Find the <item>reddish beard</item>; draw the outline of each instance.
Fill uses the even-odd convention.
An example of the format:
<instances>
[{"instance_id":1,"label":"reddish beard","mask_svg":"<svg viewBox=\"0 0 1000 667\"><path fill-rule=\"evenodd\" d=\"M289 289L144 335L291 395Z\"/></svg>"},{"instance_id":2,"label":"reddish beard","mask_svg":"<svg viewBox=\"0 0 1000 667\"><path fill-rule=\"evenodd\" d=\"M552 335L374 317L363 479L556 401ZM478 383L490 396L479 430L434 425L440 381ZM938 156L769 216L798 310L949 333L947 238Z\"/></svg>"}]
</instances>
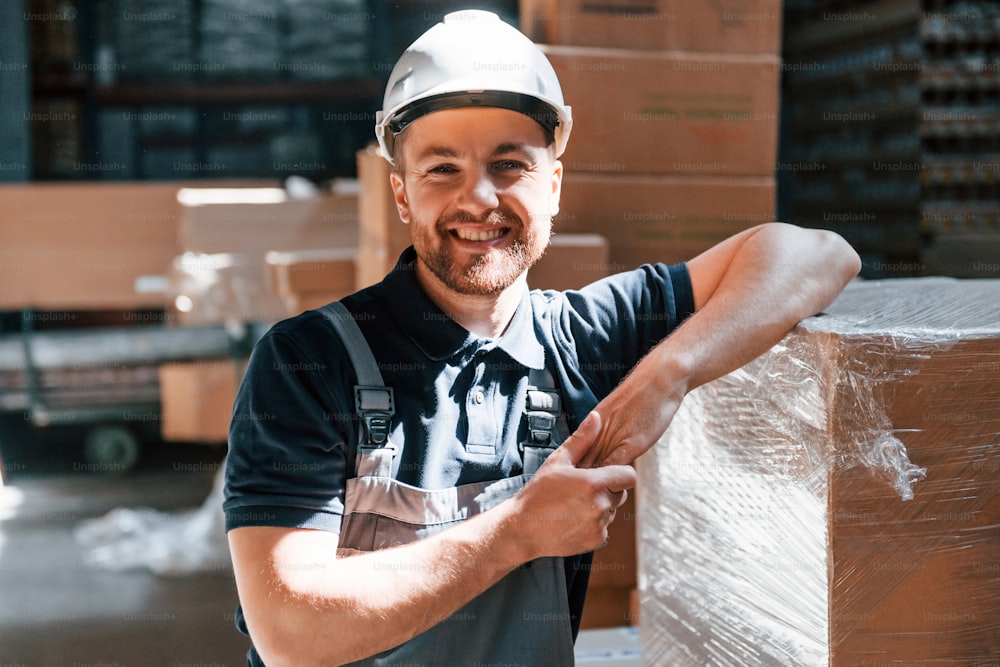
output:
<instances>
[{"instance_id":1,"label":"reddish beard","mask_svg":"<svg viewBox=\"0 0 1000 667\"><path fill-rule=\"evenodd\" d=\"M520 218L514 214L493 210L481 220L462 212L438 220L434 229L437 239L414 239L414 243L423 262L437 278L449 288L461 294L477 296L495 295L507 288L542 256L546 243L540 238L537 229L527 229ZM490 250L468 261L448 249L447 239L452 236L447 226L456 222L476 222L494 227L509 227L516 238L510 245Z\"/></svg>"}]
</instances>

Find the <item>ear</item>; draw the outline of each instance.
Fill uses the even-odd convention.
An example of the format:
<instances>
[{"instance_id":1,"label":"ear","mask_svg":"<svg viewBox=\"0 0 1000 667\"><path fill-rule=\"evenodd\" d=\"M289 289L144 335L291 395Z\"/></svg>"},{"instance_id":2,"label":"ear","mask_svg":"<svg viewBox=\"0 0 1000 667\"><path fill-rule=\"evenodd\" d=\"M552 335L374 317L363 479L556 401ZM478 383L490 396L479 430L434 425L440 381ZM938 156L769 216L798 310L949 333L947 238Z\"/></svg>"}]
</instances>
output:
<instances>
[{"instance_id":1,"label":"ear","mask_svg":"<svg viewBox=\"0 0 1000 667\"><path fill-rule=\"evenodd\" d=\"M553 171L551 181L550 215L554 217L558 214L559 210L561 193L561 185L563 173L563 166L561 160L555 160L553 167Z\"/></svg>"},{"instance_id":2,"label":"ear","mask_svg":"<svg viewBox=\"0 0 1000 667\"><path fill-rule=\"evenodd\" d=\"M390 181L399 216L404 224L409 224L410 220L410 209L402 174L397 170L393 169L390 173Z\"/></svg>"}]
</instances>

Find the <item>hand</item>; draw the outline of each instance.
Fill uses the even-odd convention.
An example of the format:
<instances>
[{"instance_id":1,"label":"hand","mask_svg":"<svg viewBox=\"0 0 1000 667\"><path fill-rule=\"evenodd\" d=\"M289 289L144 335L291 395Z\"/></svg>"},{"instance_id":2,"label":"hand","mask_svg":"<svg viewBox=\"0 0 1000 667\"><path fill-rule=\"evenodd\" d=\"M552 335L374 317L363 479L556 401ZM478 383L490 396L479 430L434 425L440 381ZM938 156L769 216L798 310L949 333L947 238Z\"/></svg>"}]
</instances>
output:
<instances>
[{"instance_id":1,"label":"hand","mask_svg":"<svg viewBox=\"0 0 1000 667\"><path fill-rule=\"evenodd\" d=\"M618 386L594 408L601 417L601 431L595 442L579 461L581 467L616 465L630 465L657 442L671 422L686 392L686 385L683 373L672 371L672 365L660 359L664 349L661 345L648 354Z\"/></svg>"},{"instance_id":2,"label":"hand","mask_svg":"<svg viewBox=\"0 0 1000 667\"><path fill-rule=\"evenodd\" d=\"M545 556L568 556L593 550L607 541L607 527L614 518L616 509L625 501L627 489L635 487L636 473L630 466L612 466L588 469L578 467L579 461L592 446L601 429L601 416L592 411L573 435L552 453L514 500L520 504L517 514L526 540L528 560Z\"/></svg>"}]
</instances>

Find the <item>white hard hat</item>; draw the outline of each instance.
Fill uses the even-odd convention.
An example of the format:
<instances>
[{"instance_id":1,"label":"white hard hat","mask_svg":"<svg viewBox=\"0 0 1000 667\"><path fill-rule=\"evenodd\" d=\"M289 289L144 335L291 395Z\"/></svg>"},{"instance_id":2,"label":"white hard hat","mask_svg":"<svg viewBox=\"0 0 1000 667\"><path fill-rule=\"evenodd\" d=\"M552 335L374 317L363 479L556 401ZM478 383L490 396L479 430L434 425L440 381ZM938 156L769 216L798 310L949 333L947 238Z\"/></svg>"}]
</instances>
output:
<instances>
[{"instance_id":1,"label":"white hard hat","mask_svg":"<svg viewBox=\"0 0 1000 667\"><path fill-rule=\"evenodd\" d=\"M381 111L377 112L375 132L384 157L392 163L394 137L422 115L450 108L476 106L507 108L526 114L540 123L555 143L557 157L564 153L572 125L571 107L565 105L557 76L547 58L531 40L493 13L479 10L464 10L449 14L415 41L402 55L390 74Z\"/></svg>"}]
</instances>

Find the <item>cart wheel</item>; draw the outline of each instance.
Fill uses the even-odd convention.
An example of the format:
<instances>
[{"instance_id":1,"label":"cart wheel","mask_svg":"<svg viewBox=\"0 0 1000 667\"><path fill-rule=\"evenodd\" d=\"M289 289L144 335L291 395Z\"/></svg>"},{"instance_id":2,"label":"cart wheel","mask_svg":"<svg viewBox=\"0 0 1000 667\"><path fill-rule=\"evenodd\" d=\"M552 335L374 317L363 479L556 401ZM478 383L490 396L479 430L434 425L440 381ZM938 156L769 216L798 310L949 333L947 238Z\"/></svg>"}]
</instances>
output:
<instances>
[{"instance_id":1,"label":"cart wheel","mask_svg":"<svg viewBox=\"0 0 1000 667\"><path fill-rule=\"evenodd\" d=\"M138 460L139 454L139 443L131 431L123 426L115 425L101 425L91 428L87 433L84 445L84 457L87 462L100 466L100 470L104 470L112 472L124 472L130 470Z\"/></svg>"}]
</instances>

